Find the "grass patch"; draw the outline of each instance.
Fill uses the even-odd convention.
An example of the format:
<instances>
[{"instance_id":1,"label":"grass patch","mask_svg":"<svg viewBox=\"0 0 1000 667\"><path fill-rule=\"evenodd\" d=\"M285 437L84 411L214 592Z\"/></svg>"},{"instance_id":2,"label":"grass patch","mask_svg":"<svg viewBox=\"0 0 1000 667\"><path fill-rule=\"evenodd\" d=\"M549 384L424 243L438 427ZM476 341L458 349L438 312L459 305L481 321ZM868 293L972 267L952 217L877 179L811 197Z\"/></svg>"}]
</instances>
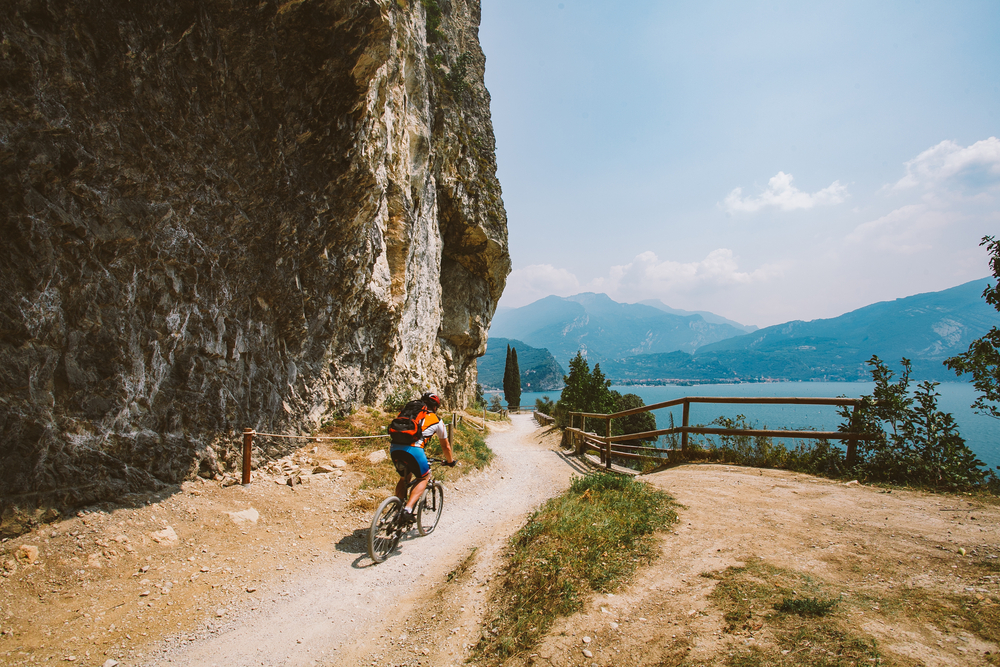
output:
<instances>
[{"instance_id":1,"label":"grass patch","mask_svg":"<svg viewBox=\"0 0 1000 667\"><path fill-rule=\"evenodd\" d=\"M764 665L789 666L795 665L840 666L867 664L889 665L904 664L882 654L874 639L855 632L845 615L837 613L836 609L841 603L839 591L808 575L775 567L759 559L751 559L742 567L731 567L720 573L705 574L720 581L711 595L713 602L722 610L727 633L737 635L756 633L764 637L770 636L774 641L748 646L735 641L725 663L735 667Z\"/></svg>"},{"instance_id":2,"label":"grass patch","mask_svg":"<svg viewBox=\"0 0 1000 667\"><path fill-rule=\"evenodd\" d=\"M495 581L491 593L491 611L485 620L483 636L473 650L473 659L486 664L498 664L513 655L527 651L548 629L556 618L577 611L591 592L610 592L618 589L628 581L640 565L652 561L657 554L654 534L677 520L669 495L643 482L610 473L601 472L573 479L568 491L544 504L512 538L506 565Z\"/></svg>"},{"instance_id":3,"label":"grass patch","mask_svg":"<svg viewBox=\"0 0 1000 667\"><path fill-rule=\"evenodd\" d=\"M907 587L890 596L884 596L877 601L880 609L886 616L908 616L934 625L944 632L950 634L965 632L978 636L982 640L995 644L1000 643L1000 606L986 596L981 600L973 594L936 593L926 589Z\"/></svg>"},{"instance_id":4,"label":"grass patch","mask_svg":"<svg viewBox=\"0 0 1000 667\"><path fill-rule=\"evenodd\" d=\"M879 619L888 626L909 627L917 632L930 628L949 636L968 633L994 645L1000 642L1000 606L988 595L956 594L923 588L907 587L876 593L827 583L803 573L778 568L756 558L742 567L732 567L722 572L702 575L720 581L711 597L722 612L726 625L725 631L732 636L727 665L848 665L852 664L907 665L920 664L908 658L881 649L875 639L858 631L857 618ZM973 563L962 572L971 581L977 575L992 578L981 565ZM757 639L756 646L745 646L739 637L751 634ZM996 664L996 656L986 656Z\"/></svg>"}]
</instances>

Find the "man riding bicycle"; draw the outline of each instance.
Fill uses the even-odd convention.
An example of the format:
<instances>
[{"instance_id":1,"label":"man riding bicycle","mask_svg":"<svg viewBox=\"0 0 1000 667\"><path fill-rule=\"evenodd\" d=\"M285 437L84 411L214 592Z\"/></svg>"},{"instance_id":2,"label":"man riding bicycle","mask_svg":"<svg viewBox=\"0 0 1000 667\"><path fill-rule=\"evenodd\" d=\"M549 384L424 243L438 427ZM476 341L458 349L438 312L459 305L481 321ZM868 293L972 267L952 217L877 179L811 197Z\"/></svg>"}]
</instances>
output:
<instances>
[{"instance_id":1,"label":"man riding bicycle","mask_svg":"<svg viewBox=\"0 0 1000 667\"><path fill-rule=\"evenodd\" d=\"M440 442L448 467L454 467L455 461L445 426L436 414L441 402L440 398L432 393L425 393L421 398L428 410L428 414L424 421L420 438L412 445L392 444L390 448L390 456L400 477L395 490L395 495L402 500L412 475L416 476L419 480L410 494L400 515L401 521L411 523L415 520L413 510L421 495L426 488L430 477L430 466L423 448L429 440L436 435Z\"/></svg>"}]
</instances>

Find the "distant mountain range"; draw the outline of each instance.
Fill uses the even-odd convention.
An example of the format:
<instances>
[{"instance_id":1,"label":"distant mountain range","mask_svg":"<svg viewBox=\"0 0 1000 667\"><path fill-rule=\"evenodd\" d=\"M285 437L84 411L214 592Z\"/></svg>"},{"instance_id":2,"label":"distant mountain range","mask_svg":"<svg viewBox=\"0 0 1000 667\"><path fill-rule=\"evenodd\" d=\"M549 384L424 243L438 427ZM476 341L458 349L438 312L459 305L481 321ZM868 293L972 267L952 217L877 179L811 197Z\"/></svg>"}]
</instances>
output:
<instances>
[{"instance_id":1,"label":"distant mountain range","mask_svg":"<svg viewBox=\"0 0 1000 667\"><path fill-rule=\"evenodd\" d=\"M727 324L741 330L748 332L757 331L759 327L752 325L744 325L707 311L688 311L680 309L671 308L658 299L651 299L638 302L639 304L651 306L667 313L682 316L688 316L697 315L702 317L706 322L714 324Z\"/></svg>"},{"instance_id":2,"label":"distant mountain range","mask_svg":"<svg viewBox=\"0 0 1000 667\"><path fill-rule=\"evenodd\" d=\"M746 333L746 327L707 312L716 321L710 322L701 314L682 315L667 311L665 305L623 304L614 301L604 294L584 293L569 297L549 296L526 306L497 312L491 325L490 336L517 339L533 347L547 349L564 367L581 348L591 364L628 356L681 350L692 353L702 346Z\"/></svg>"},{"instance_id":3,"label":"distant mountain range","mask_svg":"<svg viewBox=\"0 0 1000 667\"><path fill-rule=\"evenodd\" d=\"M917 379L954 380L955 376L941 361L967 349L970 342L1000 323L1000 314L980 297L989 279L980 279L946 290L877 303L834 318L806 322L794 321L745 333L747 327L709 313L678 314L662 304L619 304L602 294L583 294L568 298L548 297L522 308L506 311L494 321L493 334L497 327L534 346L548 348L559 361L567 360L582 348L591 364L599 361L606 376L617 382L629 383L794 380L852 381L870 379L865 363L874 353L897 369L902 356L912 360Z\"/></svg>"},{"instance_id":4,"label":"distant mountain range","mask_svg":"<svg viewBox=\"0 0 1000 667\"><path fill-rule=\"evenodd\" d=\"M478 380L486 389L499 389L503 387L503 382L507 345L517 350L522 391L548 391L562 389L563 383L564 369L546 349L537 349L517 340L494 337L489 337L486 354L477 360Z\"/></svg>"}]
</instances>

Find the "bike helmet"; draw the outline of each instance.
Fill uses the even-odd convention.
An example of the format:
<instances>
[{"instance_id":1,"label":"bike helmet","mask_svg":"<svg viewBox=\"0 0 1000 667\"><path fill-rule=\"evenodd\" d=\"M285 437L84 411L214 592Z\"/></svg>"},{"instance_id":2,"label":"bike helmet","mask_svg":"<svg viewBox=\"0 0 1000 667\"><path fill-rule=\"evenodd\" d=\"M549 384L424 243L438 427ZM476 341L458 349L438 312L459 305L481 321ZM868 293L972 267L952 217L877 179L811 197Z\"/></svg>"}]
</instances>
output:
<instances>
[{"instance_id":1,"label":"bike helmet","mask_svg":"<svg viewBox=\"0 0 1000 667\"><path fill-rule=\"evenodd\" d=\"M441 400L439 396L430 392L423 394L421 399L429 409L434 410L438 409L441 403Z\"/></svg>"}]
</instances>

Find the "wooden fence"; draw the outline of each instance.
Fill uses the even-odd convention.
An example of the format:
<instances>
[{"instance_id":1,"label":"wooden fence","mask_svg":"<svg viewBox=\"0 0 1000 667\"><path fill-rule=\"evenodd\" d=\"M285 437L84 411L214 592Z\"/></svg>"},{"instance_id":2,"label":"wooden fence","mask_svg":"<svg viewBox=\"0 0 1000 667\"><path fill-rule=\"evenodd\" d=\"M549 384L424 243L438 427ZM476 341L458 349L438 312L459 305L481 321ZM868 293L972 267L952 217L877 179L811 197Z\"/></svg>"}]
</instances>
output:
<instances>
[{"instance_id":1,"label":"wooden fence","mask_svg":"<svg viewBox=\"0 0 1000 667\"><path fill-rule=\"evenodd\" d=\"M689 434L710 435L784 437L828 440L833 439L847 440L847 464L854 465L856 458L857 441L877 438L874 434L836 431L803 431L713 428L699 426L691 427L689 421L691 403L741 404L853 406L855 413L862 399L842 398L789 397L686 397L611 414L573 412L569 414L570 424L566 429L578 455L582 455L589 451L599 451L602 464L610 470L612 457L636 460L658 457L675 450L636 445L627 445L621 443L666 435L681 434L681 452L687 452ZM611 420L678 405L683 405L682 426L617 436L611 436ZM604 420L605 430L604 436L584 431L587 418Z\"/></svg>"}]
</instances>

